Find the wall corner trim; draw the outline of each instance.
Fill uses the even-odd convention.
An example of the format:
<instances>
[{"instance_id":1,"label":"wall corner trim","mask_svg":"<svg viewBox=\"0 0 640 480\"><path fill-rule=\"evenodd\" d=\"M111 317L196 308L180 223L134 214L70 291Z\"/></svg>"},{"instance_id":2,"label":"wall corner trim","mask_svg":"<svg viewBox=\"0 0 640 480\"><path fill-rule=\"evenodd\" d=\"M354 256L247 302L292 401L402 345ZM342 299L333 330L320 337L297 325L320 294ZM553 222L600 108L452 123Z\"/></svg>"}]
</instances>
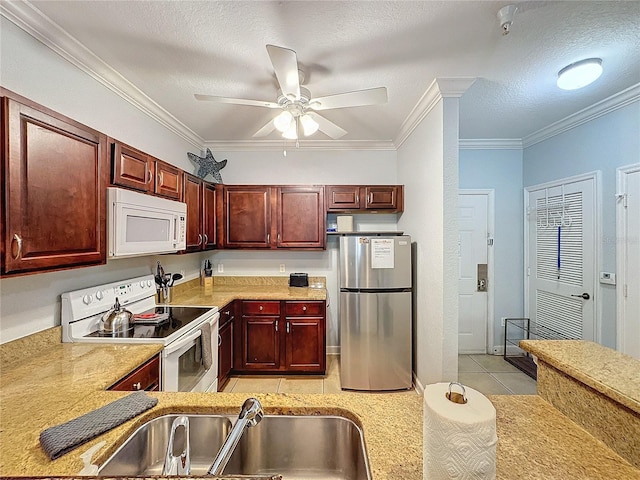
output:
<instances>
[{"instance_id":1,"label":"wall corner trim","mask_svg":"<svg viewBox=\"0 0 640 480\"><path fill-rule=\"evenodd\" d=\"M397 150L426 116L442 98L460 98L468 88L476 81L476 77L443 78L434 79L425 92L406 118L401 126L399 131L394 141Z\"/></svg>"}]
</instances>

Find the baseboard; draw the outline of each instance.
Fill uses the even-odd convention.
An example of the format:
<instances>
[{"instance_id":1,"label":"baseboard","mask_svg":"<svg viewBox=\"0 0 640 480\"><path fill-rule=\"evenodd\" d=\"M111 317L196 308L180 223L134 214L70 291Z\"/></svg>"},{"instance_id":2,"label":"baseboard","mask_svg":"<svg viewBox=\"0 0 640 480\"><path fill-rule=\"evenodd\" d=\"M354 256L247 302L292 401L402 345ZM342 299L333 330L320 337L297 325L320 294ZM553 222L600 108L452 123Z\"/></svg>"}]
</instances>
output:
<instances>
[{"instance_id":1,"label":"baseboard","mask_svg":"<svg viewBox=\"0 0 640 480\"><path fill-rule=\"evenodd\" d=\"M326 354L329 355L339 355L340 353L340 346L327 346L326 349Z\"/></svg>"},{"instance_id":2,"label":"baseboard","mask_svg":"<svg viewBox=\"0 0 640 480\"><path fill-rule=\"evenodd\" d=\"M424 387L419 380L416 375L414 371L413 374L413 380L417 393L422 396L424 393Z\"/></svg>"}]
</instances>

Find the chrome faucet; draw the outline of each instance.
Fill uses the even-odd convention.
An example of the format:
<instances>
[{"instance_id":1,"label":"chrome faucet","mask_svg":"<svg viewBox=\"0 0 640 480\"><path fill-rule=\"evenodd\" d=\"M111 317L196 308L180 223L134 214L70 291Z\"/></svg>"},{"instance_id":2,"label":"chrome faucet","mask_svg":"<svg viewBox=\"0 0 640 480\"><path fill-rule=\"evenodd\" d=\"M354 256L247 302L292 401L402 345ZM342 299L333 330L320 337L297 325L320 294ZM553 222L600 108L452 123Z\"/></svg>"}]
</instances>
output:
<instances>
[{"instance_id":1,"label":"chrome faucet","mask_svg":"<svg viewBox=\"0 0 640 480\"><path fill-rule=\"evenodd\" d=\"M255 426L260 422L264 414L260 402L254 398L247 398L243 404L239 415L234 425L217 454L207 474L216 476L221 475L243 434L246 428Z\"/></svg>"},{"instance_id":2,"label":"chrome faucet","mask_svg":"<svg viewBox=\"0 0 640 480\"><path fill-rule=\"evenodd\" d=\"M170 475L189 475L191 466L190 461L189 421L188 417L180 416L174 420L171 428L169 441L168 441L164 465L162 473L163 476ZM174 455L174 441L176 429L181 426L184 428L184 441L182 451L178 456Z\"/></svg>"}]
</instances>

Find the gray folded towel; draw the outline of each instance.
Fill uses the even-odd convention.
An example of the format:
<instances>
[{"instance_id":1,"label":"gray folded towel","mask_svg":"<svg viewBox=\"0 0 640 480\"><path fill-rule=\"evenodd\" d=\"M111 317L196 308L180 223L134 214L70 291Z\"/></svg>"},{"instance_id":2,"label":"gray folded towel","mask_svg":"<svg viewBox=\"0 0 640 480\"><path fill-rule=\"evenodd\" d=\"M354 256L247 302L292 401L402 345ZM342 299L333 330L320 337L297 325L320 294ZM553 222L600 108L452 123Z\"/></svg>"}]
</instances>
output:
<instances>
[{"instance_id":1,"label":"gray folded towel","mask_svg":"<svg viewBox=\"0 0 640 480\"><path fill-rule=\"evenodd\" d=\"M45 429L40 435L40 442L42 447L52 460L58 458L63 455L103 433L110 430L156 405L159 399L147 396L145 392L139 391L111 403L65 423Z\"/></svg>"},{"instance_id":2,"label":"gray folded towel","mask_svg":"<svg viewBox=\"0 0 640 480\"><path fill-rule=\"evenodd\" d=\"M201 334L202 357L202 361L203 365L207 370L212 367L213 362L212 353L212 338L211 325L207 320L200 328Z\"/></svg>"}]
</instances>

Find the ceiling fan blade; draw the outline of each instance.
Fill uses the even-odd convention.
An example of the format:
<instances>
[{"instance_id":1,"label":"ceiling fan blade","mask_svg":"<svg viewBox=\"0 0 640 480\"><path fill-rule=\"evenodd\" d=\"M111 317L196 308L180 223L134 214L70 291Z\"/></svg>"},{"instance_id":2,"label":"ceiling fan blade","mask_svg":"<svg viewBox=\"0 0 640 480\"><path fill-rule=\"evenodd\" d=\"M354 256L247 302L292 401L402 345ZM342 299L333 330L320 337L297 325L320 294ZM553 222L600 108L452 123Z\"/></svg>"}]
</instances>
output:
<instances>
[{"instance_id":1,"label":"ceiling fan blade","mask_svg":"<svg viewBox=\"0 0 640 480\"><path fill-rule=\"evenodd\" d=\"M388 100L386 87L375 88L356 91L322 97L314 98L309 101L309 107L314 110L324 110L360 106L383 104Z\"/></svg>"},{"instance_id":2,"label":"ceiling fan blade","mask_svg":"<svg viewBox=\"0 0 640 480\"><path fill-rule=\"evenodd\" d=\"M305 114L312 117L318 124L320 130L331 138L336 140L342 137L348 133L348 132L329 120L322 116L316 113L312 112L308 112Z\"/></svg>"},{"instance_id":3,"label":"ceiling fan blade","mask_svg":"<svg viewBox=\"0 0 640 480\"><path fill-rule=\"evenodd\" d=\"M204 101L208 101L216 103L254 106L272 108L281 108L278 104L274 102L255 100L246 99L242 99L223 97L207 95L195 94L194 96L197 100Z\"/></svg>"},{"instance_id":4,"label":"ceiling fan blade","mask_svg":"<svg viewBox=\"0 0 640 480\"><path fill-rule=\"evenodd\" d=\"M273 119L271 119L271 120L261 128L255 133L254 132L253 137L264 137L270 134L276 128Z\"/></svg>"},{"instance_id":5,"label":"ceiling fan blade","mask_svg":"<svg viewBox=\"0 0 640 480\"><path fill-rule=\"evenodd\" d=\"M266 47L274 69L282 93L286 96L294 96L296 100L300 98L300 89L298 67L296 52L292 50L272 45L267 45Z\"/></svg>"}]
</instances>

